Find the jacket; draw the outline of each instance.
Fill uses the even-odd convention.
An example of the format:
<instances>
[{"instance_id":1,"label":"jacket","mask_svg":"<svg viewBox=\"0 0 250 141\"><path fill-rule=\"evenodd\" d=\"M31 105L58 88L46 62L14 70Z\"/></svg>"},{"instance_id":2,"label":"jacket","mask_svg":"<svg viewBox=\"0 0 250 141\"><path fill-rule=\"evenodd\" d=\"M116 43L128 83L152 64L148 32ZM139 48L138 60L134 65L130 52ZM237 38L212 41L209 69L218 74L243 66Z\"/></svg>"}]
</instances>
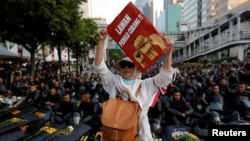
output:
<instances>
[{"instance_id":1,"label":"jacket","mask_svg":"<svg viewBox=\"0 0 250 141\"><path fill-rule=\"evenodd\" d=\"M172 82L172 78L174 74L175 70L172 68L170 72L166 72L162 68L159 73L153 77L142 80L140 79L136 79L133 85L130 87L123 82L123 78L120 75L112 73L108 68L103 60L101 64L97 66L94 66L96 73L98 73L103 82L103 89L109 93L109 98L115 98L116 94L116 88L120 91L124 90L128 92L132 101L138 102L142 110L139 120L139 141L153 141L152 135L151 134L150 125L148 121L148 113L150 102L154 95L158 90L159 87L167 87L170 82ZM138 97L135 96L135 92L141 83L141 89L140 93Z\"/></svg>"}]
</instances>

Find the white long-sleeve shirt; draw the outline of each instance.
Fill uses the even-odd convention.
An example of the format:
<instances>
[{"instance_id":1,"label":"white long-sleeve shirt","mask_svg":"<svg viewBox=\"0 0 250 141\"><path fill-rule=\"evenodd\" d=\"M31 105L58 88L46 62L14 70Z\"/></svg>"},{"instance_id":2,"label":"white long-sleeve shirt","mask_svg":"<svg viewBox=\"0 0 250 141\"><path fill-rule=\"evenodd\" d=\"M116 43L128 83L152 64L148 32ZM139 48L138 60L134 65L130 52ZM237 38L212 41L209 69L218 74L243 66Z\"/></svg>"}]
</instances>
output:
<instances>
[{"instance_id":1,"label":"white long-sleeve shirt","mask_svg":"<svg viewBox=\"0 0 250 141\"><path fill-rule=\"evenodd\" d=\"M152 134L151 135L150 125L148 120L148 116L149 104L154 94L158 89L160 87L167 87L167 86L171 81L172 83L172 79L175 70L172 68L170 72L167 72L162 69L160 71L156 76L142 80L137 78L132 86L127 85L123 82L123 78L119 75L117 74L113 74L107 67L104 61L99 65L94 67L97 74L98 73L102 80L104 89L108 92L110 98L115 98L116 94L116 88L120 91L124 90L128 92L132 101L134 101L138 102L142 110L141 115L140 113L139 128L139 141L153 141ZM140 84L141 84L141 89L140 93L137 98L135 95L136 91Z\"/></svg>"}]
</instances>

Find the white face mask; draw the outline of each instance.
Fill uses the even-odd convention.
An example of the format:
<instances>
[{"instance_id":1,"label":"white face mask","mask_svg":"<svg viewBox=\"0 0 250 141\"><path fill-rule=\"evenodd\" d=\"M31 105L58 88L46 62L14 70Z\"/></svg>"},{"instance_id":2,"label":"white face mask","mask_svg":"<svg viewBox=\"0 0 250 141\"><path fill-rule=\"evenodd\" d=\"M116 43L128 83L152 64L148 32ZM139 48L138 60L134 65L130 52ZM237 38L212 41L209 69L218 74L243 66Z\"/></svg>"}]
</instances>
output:
<instances>
[{"instance_id":1,"label":"white face mask","mask_svg":"<svg viewBox=\"0 0 250 141\"><path fill-rule=\"evenodd\" d=\"M123 82L127 85L133 85L135 81L136 80L130 79L124 79L123 77Z\"/></svg>"}]
</instances>

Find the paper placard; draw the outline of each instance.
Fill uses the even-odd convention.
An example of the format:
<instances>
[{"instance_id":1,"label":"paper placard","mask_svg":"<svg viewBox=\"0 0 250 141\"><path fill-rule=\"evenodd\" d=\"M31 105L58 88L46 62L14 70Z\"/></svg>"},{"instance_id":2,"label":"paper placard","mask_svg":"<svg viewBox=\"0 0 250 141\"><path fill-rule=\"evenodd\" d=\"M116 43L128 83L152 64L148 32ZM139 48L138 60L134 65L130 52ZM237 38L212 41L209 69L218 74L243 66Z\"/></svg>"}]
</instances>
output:
<instances>
[{"instance_id":1,"label":"paper placard","mask_svg":"<svg viewBox=\"0 0 250 141\"><path fill-rule=\"evenodd\" d=\"M125 7L107 27L108 33L111 38L116 42L125 53L136 65L143 73L158 60L163 54L169 50L169 47L166 47L163 39L163 35L159 32L156 29L153 25L141 11L130 1Z\"/></svg>"}]
</instances>

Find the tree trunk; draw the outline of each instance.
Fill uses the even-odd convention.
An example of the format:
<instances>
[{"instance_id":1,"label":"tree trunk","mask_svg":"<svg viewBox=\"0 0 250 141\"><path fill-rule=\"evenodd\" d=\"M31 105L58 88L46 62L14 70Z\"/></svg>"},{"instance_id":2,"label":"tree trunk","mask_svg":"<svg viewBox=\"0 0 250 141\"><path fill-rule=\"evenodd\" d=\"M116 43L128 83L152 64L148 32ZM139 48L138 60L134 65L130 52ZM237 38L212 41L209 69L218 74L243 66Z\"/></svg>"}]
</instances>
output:
<instances>
[{"instance_id":1,"label":"tree trunk","mask_svg":"<svg viewBox=\"0 0 250 141\"><path fill-rule=\"evenodd\" d=\"M77 52L76 56L76 60L77 58L76 63L76 75L78 78L79 72L79 56Z\"/></svg>"},{"instance_id":2,"label":"tree trunk","mask_svg":"<svg viewBox=\"0 0 250 141\"><path fill-rule=\"evenodd\" d=\"M61 52L60 43L57 48L58 52L59 64L59 79L61 79L61 75L62 71L61 66L62 66L61 59Z\"/></svg>"},{"instance_id":3,"label":"tree trunk","mask_svg":"<svg viewBox=\"0 0 250 141\"><path fill-rule=\"evenodd\" d=\"M30 50L31 58L30 57L31 67L31 75L34 79L35 77L35 50L31 49L33 50Z\"/></svg>"},{"instance_id":4,"label":"tree trunk","mask_svg":"<svg viewBox=\"0 0 250 141\"><path fill-rule=\"evenodd\" d=\"M42 49L43 59L44 63L46 61L45 58L45 49L44 45L42 45Z\"/></svg>"}]
</instances>

